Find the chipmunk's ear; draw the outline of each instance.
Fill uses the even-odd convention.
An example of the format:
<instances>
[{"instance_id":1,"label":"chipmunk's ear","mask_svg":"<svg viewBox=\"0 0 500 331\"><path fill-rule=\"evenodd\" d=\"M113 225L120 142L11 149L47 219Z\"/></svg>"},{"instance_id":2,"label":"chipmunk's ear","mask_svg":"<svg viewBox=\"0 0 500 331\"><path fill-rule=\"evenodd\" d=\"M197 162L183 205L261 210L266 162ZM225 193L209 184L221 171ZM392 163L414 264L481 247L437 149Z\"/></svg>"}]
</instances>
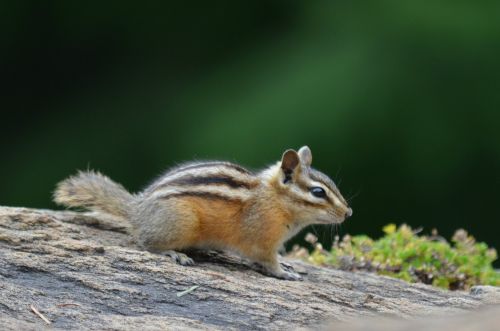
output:
<instances>
[{"instance_id":1,"label":"chipmunk's ear","mask_svg":"<svg viewBox=\"0 0 500 331\"><path fill-rule=\"evenodd\" d=\"M294 150L289 149L284 152L282 157L281 164L281 168L285 176L285 178L284 182L290 181L292 179L292 175L298 167L300 162L300 159L298 153Z\"/></svg>"},{"instance_id":2,"label":"chipmunk's ear","mask_svg":"<svg viewBox=\"0 0 500 331\"><path fill-rule=\"evenodd\" d=\"M302 163L307 166L311 166L312 160L312 153L309 147L308 146L304 146L299 149L298 154Z\"/></svg>"}]
</instances>

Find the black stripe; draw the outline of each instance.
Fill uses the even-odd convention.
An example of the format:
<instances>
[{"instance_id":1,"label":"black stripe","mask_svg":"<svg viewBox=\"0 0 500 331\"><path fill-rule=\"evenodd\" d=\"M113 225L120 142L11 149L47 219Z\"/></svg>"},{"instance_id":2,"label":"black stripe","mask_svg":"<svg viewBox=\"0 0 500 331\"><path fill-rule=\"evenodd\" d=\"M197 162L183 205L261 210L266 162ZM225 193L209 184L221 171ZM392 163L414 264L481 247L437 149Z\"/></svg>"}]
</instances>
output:
<instances>
[{"instance_id":1,"label":"black stripe","mask_svg":"<svg viewBox=\"0 0 500 331\"><path fill-rule=\"evenodd\" d=\"M315 170L309 172L311 179L312 179L319 182L323 184L330 189L330 190L338 195L340 193L335 185L332 180L325 175Z\"/></svg>"},{"instance_id":2,"label":"black stripe","mask_svg":"<svg viewBox=\"0 0 500 331\"><path fill-rule=\"evenodd\" d=\"M308 206L320 207L324 207L324 204L320 203L318 203L295 197L292 199L297 203L302 204Z\"/></svg>"},{"instance_id":3,"label":"black stripe","mask_svg":"<svg viewBox=\"0 0 500 331\"><path fill-rule=\"evenodd\" d=\"M327 179L320 175L316 172L312 172L311 170L310 175L311 179L312 179L323 184L327 187L332 191L334 191L334 185L327 180Z\"/></svg>"},{"instance_id":4,"label":"black stripe","mask_svg":"<svg viewBox=\"0 0 500 331\"><path fill-rule=\"evenodd\" d=\"M333 192L340 201L347 205L347 203L334 183L329 177L322 173L314 169L310 169L309 176L310 174L311 180L312 179L321 183L325 185L329 190ZM328 201L333 204L333 202L328 196Z\"/></svg>"},{"instance_id":5,"label":"black stripe","mask_svg":"<svg viewBox=\"0 0 500 331\"><path fill-rule=\"evenodd\" d=\"M221 176L212 176L208 177L196 176L183 177L170 181L165 182L162 186L171 185L224 185L228 186L232 188L244 188L249 189L253 186L249 183L240 181L228 176L219 175Z\"/></svg>"},{"instance_id":6,"label":"black stripe","mask_svg":"<svg viewBox=\"0 0 500 331\"><path fill-rule=\"evenodd\" d=\"M167 199L179 197L197 197L205 199L216 200L221 200L229 202L241 201L241 199L218 194L216 193L209 192L205 192L185 191L187 192L174 193L166 195L161 197L161 199L167 200Z\"/></svg>"},{"instance_id":7,"label":"black stripe","mask_svg":"<svg viewBox=\"0 0 500 331\"><path fill-rule=\"evenodd\" d=\"M169 170L157 179L153 181L150 185L145 188L144 193L148 194L153 192L160 188L164 187L170 184L168 182L168 177L179 174L185 171L196 169L221 166L235 170L243 174L253 177L255 175L246 169L238 165L227 162L221 161L207 161L209 162L197 163L187 163L176 167ZM166 179L167 183L163 183Z\"/></svg>"},{"instance_id":8,"label":"black stripe","mask_svg":"<svg viewBox=\"0 0 500 331\"><path fill-rule=\"evenodd\" d=\"M333 200L327 195L326 194L325 199L326 199L328 203L333 204L334 204Z\"/></svg>"},{"instance_id":9,"label":"black stripe","mask_svg":"<svg viewBox=\"0 0 500 331\"><path fill-rule=\"evenodd\" d=\"M182 165L171 170L167 172L166 176L167 176L178 173L183 171L195 169L200 168L216 166L222 166L230 168L242 173L250 175L252 174L250 171L236 164L231 163L227 162L214 161L212 162L207 162L191 164Z\"/></svg>"}]
</instances>

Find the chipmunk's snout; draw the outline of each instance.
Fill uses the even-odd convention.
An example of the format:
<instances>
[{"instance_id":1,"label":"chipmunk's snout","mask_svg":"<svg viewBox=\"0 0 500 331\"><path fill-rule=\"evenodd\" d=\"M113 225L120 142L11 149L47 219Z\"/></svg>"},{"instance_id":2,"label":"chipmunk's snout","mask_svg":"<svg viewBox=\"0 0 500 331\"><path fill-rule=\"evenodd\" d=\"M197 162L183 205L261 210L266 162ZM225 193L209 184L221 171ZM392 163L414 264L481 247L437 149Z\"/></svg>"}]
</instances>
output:
<instances>
[{"instance_id":1,"label":"chipmunk's snout","mask_svg":"<svg viewBox=\"0 0 500 331\"><path fill-rule=\"evenodd\" d=\"M353 213L352 208L348 208L344 216L346 218L347 218L351 217Z\"/></svg>"}]
</instances>

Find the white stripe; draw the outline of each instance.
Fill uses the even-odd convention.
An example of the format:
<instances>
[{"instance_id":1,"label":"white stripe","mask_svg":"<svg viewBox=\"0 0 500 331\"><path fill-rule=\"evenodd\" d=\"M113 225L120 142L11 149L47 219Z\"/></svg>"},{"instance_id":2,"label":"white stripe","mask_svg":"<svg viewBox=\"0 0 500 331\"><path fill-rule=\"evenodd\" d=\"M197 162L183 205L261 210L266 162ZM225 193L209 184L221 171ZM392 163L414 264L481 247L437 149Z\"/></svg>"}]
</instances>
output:
<instances>
[{"instance_id":1,"label":"white stripe","mask_svg":"<svg viewBox=\"0 0 500 331\"><path fill-rule=\"evenodd\" d=\"M161 189L154 191L147 199L156 199L165 197L174 194L179 194L187 192L194 192L202 194L207 193L219 195L232 199L248 200L252 195L250 191L246 189L229 188L225 186L207 185L195 185L191 186L167 186Z\"/></svg>"},{"instance_id":2,"label":"white stripe","mask_svg":"<svg viewBox=\"0 0 500 331\"><path fill-rule=\"evenodd\" d=\"M246 182L251 181L256 179L251 176L242 173L230 168L222 166L210 166L205 168L199 168L184 170L182 170L173 174L164 176L150 186L152 187L156 187L164 185L170 182L180 178L188 176L201 177L208 177L225 176L233 178L237 181Z\"/></svg>"}]
</instances>

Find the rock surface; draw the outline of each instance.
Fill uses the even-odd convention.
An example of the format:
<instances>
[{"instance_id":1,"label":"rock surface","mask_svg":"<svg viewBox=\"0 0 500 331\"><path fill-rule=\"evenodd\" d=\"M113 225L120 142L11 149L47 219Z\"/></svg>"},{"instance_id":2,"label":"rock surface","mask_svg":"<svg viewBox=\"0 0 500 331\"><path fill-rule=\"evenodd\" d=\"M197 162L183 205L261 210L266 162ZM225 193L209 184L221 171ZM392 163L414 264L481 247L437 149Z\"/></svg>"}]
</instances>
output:
<instances>
[{"instance_id":1,"label":"rock surface","mask_svg":"<svg viewBox=\"0 0 500 331\"><path fill-rule=\"evenodd\" d=\"M267 277L253 270L238 258L214 253L194 255L196 266L184 267L172 262L170 258L135 249L128 234L126 225L80 213L5 207L0 207L0 330L60 329L127 330L204 329L280 329L317 328L320 324L327 328L333 325L351 330L365 328L360 322L381 314L409 319L419 316L457 314L489 304L500 303L500 294L497 288L479 287L469 293L444 291L425 285L411 285L399 280L365 273L355 273L310 266L297 261L287 261L303 274L304 281L298 282L285 281ZM500 323L498 310L489 314L495 323ZM488 318L478 317L478 326ZM51 324L47 324L41 317L46 318Z\"/></svg>"}]
</instances>

